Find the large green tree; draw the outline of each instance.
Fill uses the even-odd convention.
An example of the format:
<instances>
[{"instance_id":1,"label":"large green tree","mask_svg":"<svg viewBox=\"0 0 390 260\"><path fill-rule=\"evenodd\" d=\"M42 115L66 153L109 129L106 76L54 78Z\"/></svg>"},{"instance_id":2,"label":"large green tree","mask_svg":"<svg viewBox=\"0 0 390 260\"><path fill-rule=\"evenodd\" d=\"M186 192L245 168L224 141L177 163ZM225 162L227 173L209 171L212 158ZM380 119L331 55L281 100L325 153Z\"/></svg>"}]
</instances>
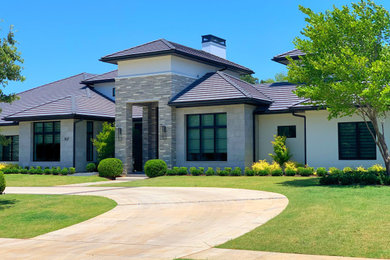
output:
<instances>
[{"instance_id":1,"label":"large green tree","mask_svg":"<svg viewBox=\"0 0 390 260\"><path fill-rule=\"evenodd\" d=\"M24 78L21 74L22 68L20 64L22 64L23 60L20 55L20 51L19 53L16 46L17 43L14 38L14 34L11 26L8 33L4 36L0 36L0 92L0 102L6 103L10 103L14 101L17 97L14 93L10 94L5 94L3 90L8 85L9 81L24 81ZM10 142L4 136L0 135L0 144L6 145ZM1 108L0 111L1 114Z\"/></svg>"},{"instance_id":2,"label":"large green tree","mask_svg":"<svg viewBox=\"0 0 390 260\"><path fill-rule=\"evenodd\" d=\"M289 56L288 75L289 81L299 85L296 91L298 96L310 99L311 104L326 107L329 112L329 119L354 115L360 116L367 126L384 160L388 174L390 175L390 160L389 151L384 136L383 123L388 114L390 102L390 16L387 10L371 1L360 1L349 6L345 6L321 13L315 13L311 9L300 6L299 8L306 16L307 25L301 32L302 36L298 37L294 40L295 47L307 54L298 60L292 60ZM373 130L369 127L369 122L372 122Z\"/></svg>"}]
</instances>

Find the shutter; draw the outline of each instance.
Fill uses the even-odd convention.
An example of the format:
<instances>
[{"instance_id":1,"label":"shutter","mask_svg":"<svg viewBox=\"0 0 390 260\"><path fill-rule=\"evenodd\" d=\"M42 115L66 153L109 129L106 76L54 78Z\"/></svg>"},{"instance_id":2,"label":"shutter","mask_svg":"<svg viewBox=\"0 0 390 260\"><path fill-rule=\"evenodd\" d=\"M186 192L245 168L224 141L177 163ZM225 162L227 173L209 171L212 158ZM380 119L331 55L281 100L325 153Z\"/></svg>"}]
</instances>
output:
<instances>
[{"instance_id":1,"label":"shutter","mask_svg":"<svg viewBox=\"0 0 390 260\"><path fill-rule=\"evenodd\" d=\"M376 145L370 132L367 126L363 121L362 123L358 123L359 132L358 136L359 140L359 159L376 159ZM372 123L369 123L370 128L373 133L374 131L374 127L373 129Z\"/></svg>"},{"instance_id":2,"label":"shutter","mask_svg":"<svg viewBox=\"0 0 390 260\"><path fill-rule=\"evenodd\" d=\"M339 123L339 159L343 160L350 159L357 159L358 157L358 152L357 154L358 149L357 138L357 124L355 123Z\"/></svg>"}]
</instances>

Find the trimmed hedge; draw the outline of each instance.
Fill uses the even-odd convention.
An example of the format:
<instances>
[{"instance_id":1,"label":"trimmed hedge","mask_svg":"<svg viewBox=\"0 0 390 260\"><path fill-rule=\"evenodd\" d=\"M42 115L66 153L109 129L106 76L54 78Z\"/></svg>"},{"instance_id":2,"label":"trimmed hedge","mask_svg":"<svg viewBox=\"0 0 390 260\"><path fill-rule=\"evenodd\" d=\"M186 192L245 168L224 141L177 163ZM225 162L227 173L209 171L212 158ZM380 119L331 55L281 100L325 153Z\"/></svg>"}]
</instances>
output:
<instances>
[{"instance_id":1,"label":"trimmed hedge","mask_svg":"<svg viewBox=\"0 0 390 260\"><path fill-rule=\"evenodd\" d=\"M4 191L6 187L6 183L4 175L4 173L0 171L0 193L1 195Z\"/></svg>"},{"instance_id":2,"label":"trimmed hedge","mask_svg":"<svg viewBox=\"0 0 390 260\"><path fill-rule=\"evenodd\" d=\"M123 172L123 164L121 160L116 158L106 158L99 162L98 168L99 176L114 180L115 178L120 176Z\"/></svg>"},{"instance_id":3,"label":"trimmed hedge","mask_svg":"<svg viewBox=\"0 0 390 260\"><path fill-rule=\"evenodd\" d=\"M145 174L150 178L162 176L166 174L167 170L167 165L163 160L157 159L151 159L153 160L149 160L145 163L144 168ZM175 173L176 173L176 171L172 171ZM174 174L172 175L176 175L178 174Z\"/></svg>"},{"instance_id":4,"label":"trimmed hedge","mask_svg":"<svg viewBox=\"0 0 390 260\"><path fill-rule=\"evenodd\" d=\"M33 167L27 167L27 166L23 168L18 166L19 167L11 168L5 168L3 171L4 174L28 174L35 175L35 174L39 175L46 174L44 175L49 175L53 174L54 175L59 175L59 174L63 175L74 174L76 171L74 167L67 168L67 167L62 168L60 167L51 167L53 168L45 167L44 170L41 166Z\"/></svg>"},{"instance_id":5,"label":"trimmed hedge","mask_svg":"<svg viewBox=\"0 0 390 260\"><path fill-rule=\"evenodd\" d=\"M96 171L96 164L94 163L88 163L86 166L86 171L88 172L92 172Z\"/></svg>"}]
</instances>

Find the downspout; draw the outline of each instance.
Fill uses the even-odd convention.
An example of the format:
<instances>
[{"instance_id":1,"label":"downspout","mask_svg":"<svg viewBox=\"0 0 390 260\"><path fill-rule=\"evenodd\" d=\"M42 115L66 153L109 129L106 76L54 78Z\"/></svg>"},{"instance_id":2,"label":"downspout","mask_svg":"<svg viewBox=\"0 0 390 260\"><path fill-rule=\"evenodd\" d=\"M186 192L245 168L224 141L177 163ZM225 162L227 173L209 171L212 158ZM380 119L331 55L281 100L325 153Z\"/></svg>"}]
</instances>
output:
<instances>
[{"instance_id":1,"label":"downspout","mask_svg":"<svg viewBox=\"0 0 390 260\"><path fill-rule=\"evenodd\" d=\"M255 123L256 115L254 111L253 114L253 130L252 128L253 133L251 134L253 134L252 138L253 146L253 162L257 161L256 160L256 121Z\"/></svg>"},{"instance_id":2,"label":"downspout","mask_svg":"<svg viewBox=\"0 0 390 260\"><path fill-rule=\"evenodd\" d=\"M75 169L76 165L76 161L75 163L76 159L76 124L84 120L79 119L81 120L74 121L73 126L73 166Z\"/></svg>"},{"instance_id":3,"label":"downspout","mask_svg":"<svg viewBox=\"0 0 390 260\"><path fill-rule=\"evenodd\" d=\"M307 136L306 131L307 133L306 120L306 116L304 115L300 115L295 113L295 111L292 111L292 115L298 117L300 117L304 119L304 164L307 165Z\"/></svg>"}]
</instances>

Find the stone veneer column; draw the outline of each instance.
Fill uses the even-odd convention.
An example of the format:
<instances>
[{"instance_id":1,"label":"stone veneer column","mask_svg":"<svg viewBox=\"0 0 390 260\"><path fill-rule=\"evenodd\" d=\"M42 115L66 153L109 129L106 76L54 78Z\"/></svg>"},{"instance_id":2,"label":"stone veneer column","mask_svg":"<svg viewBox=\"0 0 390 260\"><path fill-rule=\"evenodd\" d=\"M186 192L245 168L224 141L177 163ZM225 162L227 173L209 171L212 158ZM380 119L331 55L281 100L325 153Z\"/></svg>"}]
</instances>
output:
<instances>
[{"instance_id":1,"label":"stone veneer column","mask_svg":"<svg viewBox=\"0 0 390 260\"><path fill-rule=\"evenodd\" d=\"M128 173L133 171L132 138L132 105L131 103L127 103L122 107L116 106L116 122L115 120L116 127L115 150L115 156L121 160L122 160L124 168L124 172ZM121 131L121 134L118 132Z\"/></svg>"}]
</instances>

